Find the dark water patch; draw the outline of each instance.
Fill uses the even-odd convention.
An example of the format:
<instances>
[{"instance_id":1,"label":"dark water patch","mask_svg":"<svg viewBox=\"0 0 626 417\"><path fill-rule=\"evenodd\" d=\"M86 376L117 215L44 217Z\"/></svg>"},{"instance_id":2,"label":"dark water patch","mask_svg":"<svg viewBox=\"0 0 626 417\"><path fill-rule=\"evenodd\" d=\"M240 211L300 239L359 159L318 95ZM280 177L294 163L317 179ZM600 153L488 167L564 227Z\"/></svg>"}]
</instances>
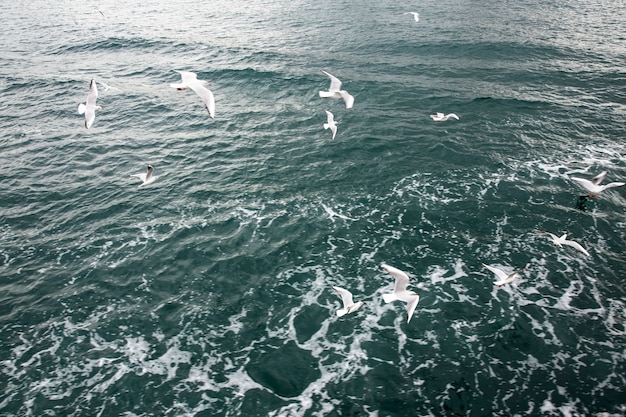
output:
<instances>
[{"instance_id":1,"label":"dark water patch","mask_svg":"<svg viewBox=\"0 0 626 417\"><path fill-rule=\"evenodd\" d=\"M241 404L236 411L244 415L253 415L268 414L285 406L288 402L267 391L259 389L253 389L246 391L245 396ZM213 414L207 414L208 417Z\"/></svg>"},{"instance_id":2,"label":"dark water patch","mask_svg":"<svg viewBox=\"0 0 626 417\"><path fill-rule=\"evenodd\" d=\"M329 313L327 309L315 304L314 304L304 308L294 319L294 326L296 330L298 342L300 344L304 343L312 337L316 332L320 330L322 322L328 319L328 315Z\"/></svg>"},{"instance_id":3,"label":"dark water patch","mask_svg":"<svg viewBox=\"0 0 626 417\"><path fill-rule=\"evenodd\" d=\"M88 42L78 42L60 46L46 52L52 55L61 55L75 53L93 52L114 53L120 50L125 50L148 51L156 49L163 49L180 48L180 45L164 39L150 39L139 37L119 37L114 36L96 40L88 38Z\"/></svg>"},{"instance_id":4,"label":"dark water patch","mask_svg":"<svg viewBox=\"0 0 626 417\"><path fill-rule=\"evenodd\" d=\"M277 395L284 397L295 397L302 393L307 386L319 377L320 373L315 364L314 358L306 351L297 347L295 343L291 342L287 342L286 344L267 353L262 354L256 358L251 358L251 363L245 368L249 375L256 381L271 390Z\"/></svg>"}]
</instances>

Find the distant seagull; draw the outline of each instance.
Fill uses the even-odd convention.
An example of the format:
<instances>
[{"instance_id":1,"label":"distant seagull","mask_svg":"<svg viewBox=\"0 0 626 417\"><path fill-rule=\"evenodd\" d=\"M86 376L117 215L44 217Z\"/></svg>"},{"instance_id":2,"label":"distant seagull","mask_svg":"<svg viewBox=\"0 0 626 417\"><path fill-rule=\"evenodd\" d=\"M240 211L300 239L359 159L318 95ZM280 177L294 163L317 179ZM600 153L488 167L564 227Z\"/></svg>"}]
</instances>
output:
<instances>
[{"instance_id":1,"label":"distant seagull","mask_svg":"<svg viewBox=\"0 0 626 417\"><path fill-rule=\"evenodd\" d=\"M413 15L415 22L419 22L419 13L415 12L407 12L402 14L407 15Z\"/></svg>"},{"instance_id":2,"label":"distant seagull","mask_svg":"<svg viewBox=\"0 0 626 417\"><path fill-rule=\"evenodd\" d=\"M327 117L327 122L323 126L325 130L330 129L332 133L332 139L334 139L336 135L337 131L337 125L335 121L334 120L334 115L330 111L326 111Z\"/></svg>"},{"instance_id":3,"label":"distant seagull","mask_svg":"<svg viewBox=\"0 0 626 417\"><path fill-rule=\"evenodd\" d=\"M119 90L119 88L115 87L114 87L104 82L100 81L98 82L104 90L105 91L107 91L111 89L115 90Z\"/></svg>"},{"instance_id":4,"label":"distant seagull","mask_svg":"<svg viewBox=\"0 0 626 417\"><path fill-rule=\"evenodd\" d=\"M91 127L95 120L95 111L103 109L95 104L98 96L98 92L95 80L92 79L90 85L90 89L86 100L86 104L81 103L78 107L78 114L85 114L85 126L88 130Z\"/></svg>"},{"instance_id":5,"label":"distant seagull","mask_svg":"<svg viewBox=\"0 0 626 417\"><path fill-rule=\"evenodd\" d=\"M407 311L407 323L410 321L418 303L420 298L419 294L415 292L406 290L409 280L408 274L398 269L383 263L381 266L385 271L395 278L395 284L393 293L383 294L383 298L386 304L398 300L407 303L406 309Z\"/></svg>"},{"instance_id":6,"label":"distant seagull","mask_svg":"<svg viewBox=\"0 0 626 417\"><path fill-rule=\"evenodd\" d=\"M590 255L587 250L578 243L574 241L566 239L567 234L563 234L560 238L551 233L547 232L545 233L550 236L554 245L558 247L562 247L562 245L565 245L573 247L587 256L591 256Z\"/></svg>"},{"instance_id":7,"label":"distant seagull","mask_svg":"<svg viewBox=\"0 0 626 417\"><path fill-rule=\"evenodd\" d=\"M343 98L346 108L349 109L353 107L354 101L354 97L346 91L341 89L342 82L337 78L326 71L322 70L322 72L329 77L331 81L330 86L328 91L319 91L320 97L325 98L333 98L338 99Z\"/></svg>"},{"instance_id":8,"label":"distant seagull","mask_svg":"<svg viewBox=\"0 0 626 417\"><path fill-rule=\"evenodd\" d=\"M359 309L365 303L361 301L356 303L353 302L353 297L350 291L336 286L331 287L339 294L342 299L343 304L343 308L336 311L337 316L341 317L342 316L352 313Z\"/></svg>"},{"instance_id":9,"label":"distant seagull","mask_svg":"<svg viewBox=\"0 0 626 417\"><path fill-rule=\"evenodd\" d=\"M445 115L442 113L437 112L439 113L431 114L430 116L435 122L439 122L446 121L451 118L458 120L459 120L459 118L456 114L452 113Z\"/></svg>"},{"instance_id":10,"label":"distant seagull","mask_svg":"<svg viewBox=\"0 0 626 417\"><path fill-rule=\"evenodd\" d=\"M591 193L590 196L595 195L596 198L603 191L609 188L618 187L626 185L626 183L622 182L615 182L604 185L599 184L606 178L607 172L603 171L595 177L590 180L585 179L581 178L573 177L571 179L576 182Z\"/></svg>"},{"instance_id":11,"label":"distant seagull","mask_svg":"<svg viewBox=\"0 0 626 417\"><path fill-rule=\"evenodd\" d=\"M146 173L134 174L130 176L141 178L142 184L138 187L143 187L148 185L155 181L158 177L159 176L153 176L153 168L150 164L147 167L147 171Z\"/></svg>"},{"instance_id":12,"label":"distant seagull","mask_svg":"<svg viewBox=\"0 0 626 417\"><path fill-rule=\"evenodd\" d=\"M200 96L211 118L214 118L215 114L215 102L213 93L204 86L211 85L206 81L197 79L197 75L195 73L186 71L180 71L174 70L181 75L182 81L181 83L172 83L170 86L179 90L191 89Z\"/></svg>"},{"instance_id":13,"label":"distant seagull","mask_svg":"<svg viewBox=\"0 0 626 417\"><path fill-rule=\"evenodd\" d=\"M484 264L482 265L488 269L496 275L500 280L494 283L499 287L501 287L506 284L510 283L521 275L518 274L529 265L528 264L519 270L513 272L509 274L505 273L503 270Z\"/></svg>"}]
</instances>

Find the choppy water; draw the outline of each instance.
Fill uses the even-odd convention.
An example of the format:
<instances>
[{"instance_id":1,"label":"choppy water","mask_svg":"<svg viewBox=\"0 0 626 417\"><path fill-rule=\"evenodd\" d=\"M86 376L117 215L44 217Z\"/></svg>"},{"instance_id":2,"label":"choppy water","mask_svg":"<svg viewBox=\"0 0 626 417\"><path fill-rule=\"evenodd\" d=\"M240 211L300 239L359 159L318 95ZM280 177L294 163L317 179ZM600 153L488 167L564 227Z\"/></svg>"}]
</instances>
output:
<instances>
[{"instance_id":1,"label":"choppy water","mask_svg":"<svg viewBox=\"0 0 626 417\"><path fill-rule=\"evenodd\" d=\"M608 181L625 180L626 87L626 22L621 1L424 2L274 1L47 1L1 3L0 119L0 416L244 416L581 415L614 416L626 414L626 344L625 279L626 188L611 189L579 211L575 203L582 190L569 178L608 171ZM379 268L382 261L409 272L422 300L408 325L402 303L384 304L380 295L393 289L391 279ZM216 118L211 121L194 92L170 89L179 78L174 69L194 71L211 83L216 99ZM356 101L352 110L317 95L329 85L322 68L339 77ZM91 78L101 83L96 122L88 131L76 108L85 99ZM329 287L346 287L367 304L354 314L336 318L340 300ZM520 280L499 289L482 263L513 269L528 264ZM570 248L555 249L539 231L566 233L589 249L589 258ZM147 164L153 164L158 180L144 189L129 175L144 171ZM341 123L335 141L323 127L329 109ZM436 124L428 116L435 111L458 113L460 120ZM406 11L419 11L420 23L415 23Z\"/></svg>"}]
</instances>

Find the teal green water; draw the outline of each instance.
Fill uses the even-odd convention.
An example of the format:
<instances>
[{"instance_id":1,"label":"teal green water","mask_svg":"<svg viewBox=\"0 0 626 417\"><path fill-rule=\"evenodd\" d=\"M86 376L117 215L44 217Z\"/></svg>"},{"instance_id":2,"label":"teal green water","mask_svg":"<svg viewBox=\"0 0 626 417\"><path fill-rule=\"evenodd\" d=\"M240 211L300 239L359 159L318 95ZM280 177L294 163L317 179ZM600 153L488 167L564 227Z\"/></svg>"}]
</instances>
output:
<instances>
[{"instance_id":1,"label":"teal green water","mask_svg":"<svg viewBox=\"0 0 626 417\"><path fill-rule=\"evenodd\" d=\"M607 182L626 180L626 33L622 2L461 2L291 2L270 0L201 2L192 0L52 2L32 1L0 4L1 40L0 91L0 416L486 416L490 415L619 416L626 413L626 335L625 290L626 187L607 190L581 210L575 206L582 191L570 177L590 177L607 170ZM384 304L382 294L392 290L392 280L379 266L384 262L406 271L421 300L409 324L402 303ZM169 88L180 79L173 69L193 71L212 84L217 116L210 120L197 94ZM320 69L336 75L356 100L352 109L317 94L330 84ZM100 89L95 123L88 131L76 106L84 101L92 78ZM367 304L351 315L336 317L340 302L332 286L346 287ZM518 280L499 289L484 263L510 270L529 264ZM569 247L555 248L541 231L566 234L590 250L589 258ZM132 175L143 172L150 163L159 179L143 189ZM322 127L329 109L339 122L336 140ZM428 116L435 112L456 113L460 119L437 124ZM403 12L419 11L419 23Z\"/></svg>"}]
</instances>

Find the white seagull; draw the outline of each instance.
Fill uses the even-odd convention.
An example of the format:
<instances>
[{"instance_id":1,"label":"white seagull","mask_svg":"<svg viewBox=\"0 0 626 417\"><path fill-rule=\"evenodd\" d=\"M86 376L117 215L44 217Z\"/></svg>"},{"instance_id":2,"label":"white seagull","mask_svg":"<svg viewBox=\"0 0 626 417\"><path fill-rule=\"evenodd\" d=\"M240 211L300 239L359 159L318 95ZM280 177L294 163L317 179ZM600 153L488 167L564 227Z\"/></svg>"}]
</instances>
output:
<instances>
[{"instance_id":1,"label":"white seagull","mask_svg":"<svg viewBox=\"0 0 626 417\"><path fill-rule=\"evenodd\" d=\"M213 93L204 86L211 84L206 81L197 79L197 75L195 73L187 71L182 71L174 70L181 75L182 81L181 83L172 83L170 86L179 90L191 89L200 96L211 118L214 118L215 114L215 102Z\"/></svg>"},{"instance_id":2,"label":"white seagull","mask_svg":"<svg viewBox=\"0 0 626 417\"><path fill-rule=\"evenodd\" d=\"M153 168L150 164L147 167L147 171L146 173L134 174L130 176L135 177L139 177L137 178L141 179L142 183L139 187L143 187L148 185L155 181L158 177L159 176L153 176Z\"/></svg>"},{"instance_id":3,"label":"white seagull","mask_svg":"<svg viewBox=\"0 0 626 417\"><path fill-rule=\"evenodd\" d=\"M103 109L95 104L98 96L98 91L95 80L92 79L90 85L90 89L86 100L86 104L80 103L78 107L78 114L85 114L85 126L88 130L91 127L95 120L95 111Z\"/></svg>"},{"instance_id":4,"label":"white seagull","mask_svg":"<svg viewBox=\"0 0 626 417\"><path fill-rule=\"evenodd\" d=\"M323 98L333 98L338 99L343 98L346 108L349 109L353 107L354 101L354 97L346 91L341 89L342 82L337 78L326 71L322 70L322 74L323 73L329 77L331 81L330 86L328 91L319 91L319 96Z\"/></svg>"},{"instance_id":5,"label":"white seagull","mask_svg":"<svg viewBox=\"0 0 626 417\"><path fill-rule=\"evenodd\" d=\"M407 323L410 321L418 303L420 298L419 294L415 292L406 290L409 280L408 274L398 269L383 263L381 266L385 271L395 278L395 284L393 293L383 294L383 298L386 304L398 300L407 303L406 309L407 311Z\"/></svg>"},{"instance_id":6,"label":"white seagull","mask_svg":"<svg viewBox=\"0 0 626 417\"><path fill-rule=\"evenodd\" d=\"M445 115L443 114L445 113L436 112L438 113L432 114L430 116L435 122L439 122L446 121L451 118L458 120L459 120L459 118L456 114L452 113Z\"/></svg>"},{"instance_id":7,"label":"white seagull","mask_svg":"<svg viewBox=\"0 0 626 417\"><path fill-rule=\"evenodd\" d=\"M337 316L341 317L347 314L353 313L366 303L361 301L356 303L353 302L353 297L350 291L336 286L331 287L339 294L342 300L343 304L343 308L336 311Z\"/></svg>"},{"instance_id":8,"label":"white seagull","mask_svg":"<svg viewBox=\"0 0 626 417\"><path fill-rule=\"evenodd\" d=\"M528 264L519 270L513 272L509 274L505 273L503 270L484 264L482 265L488 269L496 275L500 279L494 283L499 287L501 287L506 284L510 283L521 275L518 274L529 265Z\"/></svg>"},{"instance_id":9,"label":"white seagull","mask_svg":"<svg viewBox=\"0 0 626 417\"><path fill-rule=\"evenodd\" d=\"M562 245L565 245L573 247L587 256L591 256L590 255L587 250L578 243L574 241L566 239L567 235L568 234L564 234L560 237L558 237L552 233L546 232L551 238L554 245L558 247L562 247Z\"/></svg>"},{"instance_id":10,"label":"white seagull","mask_svg":"<svg viewBox=\"0 0 626 417\"><path fill-rule=\"evenodd\" d=\"M407 15L413 15L415 22L419 22L419 13L415 12L407 12L402 14Z\"/></svg>"},{"instance_id":11,"label":"white seagull","mask_svg":"<svg viewBox=\"0 0 626 417\"><path fill-rule=\"evenodd\" d=\"M626 185L626 183L622 182L613 182L605 185L601 185L601 183L605 178L608 172L604 171L599 174L590 180L585 179L576 177L572 177L571 179L576 182L591 193L591 195L595 194L596 197L603 191L609 188L618 187Z\"/></svg>"},{"instance_id":12,"label":"white seagull","mask_svg":"<svg viewBox=\"0 0 626 417\"><path fill-rule=\"evenodd\" d=\"M335 121L334 120L334 115L330 111L326 111L327 117L327 122L323 126L325 130L330 129L332 133L332 139L334 139L337 132L337 125Z\"/></svg>"}]
</instances>

